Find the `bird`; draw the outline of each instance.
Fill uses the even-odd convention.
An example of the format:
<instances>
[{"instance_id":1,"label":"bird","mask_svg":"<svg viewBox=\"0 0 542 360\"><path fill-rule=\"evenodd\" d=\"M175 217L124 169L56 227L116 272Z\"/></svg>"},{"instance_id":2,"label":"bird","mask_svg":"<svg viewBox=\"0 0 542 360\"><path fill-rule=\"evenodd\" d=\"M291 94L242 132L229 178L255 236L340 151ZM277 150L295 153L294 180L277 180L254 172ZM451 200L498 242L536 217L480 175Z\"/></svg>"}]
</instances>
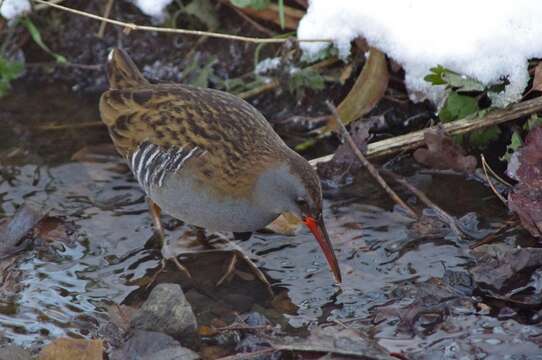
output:
<instances>
[{"instance_id":1,"label":"bird","mask_svg":"<svg viewBox=\"0 0 542 360\"><path fill-rule=\"evenodd\" d=\"M262 229L283 213L290 212L299 217L317 240L336 283L341 283L341 271L324 222L322 190L318 175L308 161L287 146L260 112L246 101L232 94L214 89L191 86L183 84L151 83L143 75L124 49L114 48L108 55L106 70L109 87L100 97L99 110L116 150L125 159L135 178L147 196L160 210L185 223L212 231L242 233L249 233Z\"/></svg>"}]
</instances>

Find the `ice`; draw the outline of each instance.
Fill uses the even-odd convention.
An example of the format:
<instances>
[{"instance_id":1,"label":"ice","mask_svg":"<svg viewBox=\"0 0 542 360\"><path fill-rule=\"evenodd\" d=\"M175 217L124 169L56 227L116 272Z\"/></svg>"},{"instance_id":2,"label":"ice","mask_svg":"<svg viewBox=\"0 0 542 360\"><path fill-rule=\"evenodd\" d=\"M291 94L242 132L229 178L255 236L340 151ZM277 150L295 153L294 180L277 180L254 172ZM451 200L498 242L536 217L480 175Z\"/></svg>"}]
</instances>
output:
<instances>
[{"instance_id":1,"label":"ice","mask_svg":"<svg viewBox=\"0 0 542 360\"><path fill-rule=\"evenodd\" d=\"M454 0L381 0L377 1L355 0L332 1L326 0L311 0L307 13L299 23L298 34L299 39L332 39L342 57L349 56L351 41L359 36L364 37L370 45L379 49L404 67L405 81L411 97L414 101L428 98L437 104L443 93L442 87L433 86L423 80L430 68L439 65L472 77L487 85L500 82L506 76L510 82L504 92L493 98L495 105L502 106L519 100L528 82L527 61L542 56L542 7L539 0ZM326 47L327 43L301 43L302 49L309 55L314 55Z\"/></svg>"}]
</instances>

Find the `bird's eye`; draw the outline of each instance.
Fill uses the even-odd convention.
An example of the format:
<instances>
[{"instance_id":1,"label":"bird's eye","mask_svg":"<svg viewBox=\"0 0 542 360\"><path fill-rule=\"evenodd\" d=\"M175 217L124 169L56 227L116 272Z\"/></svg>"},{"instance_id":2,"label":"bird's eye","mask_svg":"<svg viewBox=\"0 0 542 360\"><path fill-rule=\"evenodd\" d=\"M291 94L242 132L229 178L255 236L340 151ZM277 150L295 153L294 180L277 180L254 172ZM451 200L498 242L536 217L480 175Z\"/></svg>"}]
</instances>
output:
<instances>
[{"instance_id":1,"label":"bird's eye","mask_svg":"<svg viewBox=\"0 0 542 360\"><path fill-rule=\"evenodd\" d=\"M296 203L300 210L304 213L308 213L309 209L309 205L306 199L302 198L297 198L296 201Z\"/></svg>"}]
</instances>

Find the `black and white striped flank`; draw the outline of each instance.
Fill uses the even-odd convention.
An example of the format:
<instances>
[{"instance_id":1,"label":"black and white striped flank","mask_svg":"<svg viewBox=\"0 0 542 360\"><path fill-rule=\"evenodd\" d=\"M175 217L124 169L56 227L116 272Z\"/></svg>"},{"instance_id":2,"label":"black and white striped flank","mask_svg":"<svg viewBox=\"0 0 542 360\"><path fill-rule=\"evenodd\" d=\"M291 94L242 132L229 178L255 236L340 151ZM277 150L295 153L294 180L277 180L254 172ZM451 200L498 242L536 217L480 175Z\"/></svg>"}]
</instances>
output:
<instances>
[{"instance_id":1,"label":"black and white striped flank","mask_svg":"<svg viewBox=\"0 0 542 360\"><path fill-rule=\"evenodd\" d=\"M193 156L201 156L205 152L200 150L197 146L192 148L184 147L179 148L175 147L166 148L144 141L132 155L130 160L130 164L132 171L141 187L148 193L152 187L161 187L167 175L181 170L186 161Z\"/></svg>"}]
</instances>

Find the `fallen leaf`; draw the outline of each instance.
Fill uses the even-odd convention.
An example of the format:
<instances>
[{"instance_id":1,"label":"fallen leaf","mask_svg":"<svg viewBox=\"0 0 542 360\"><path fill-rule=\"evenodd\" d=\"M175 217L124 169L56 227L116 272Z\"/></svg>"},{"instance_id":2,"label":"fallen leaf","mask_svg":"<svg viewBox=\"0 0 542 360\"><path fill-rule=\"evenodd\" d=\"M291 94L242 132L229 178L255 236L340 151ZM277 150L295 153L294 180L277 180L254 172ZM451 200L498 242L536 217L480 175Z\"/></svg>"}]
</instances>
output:
<instances>
[{"instance_id":1,"label":"fallen leaf","mask_svg":"<svg viewBox=\"0 0 542 360\"><path fill-rule=\"evenodd\" d=\"M424 134L424 141L427 147L416 150L413 155L416 161L431 168L440 169L452 169L460 172L471 173L476 169L477 161L474 156L466 156L462 148L454 142L452 138L446 134L442 127L437 127L426 130Z\"/></svg>"},{"instance_id":2,"label":"fallen leaf","mask_svg":"<svg viewBox=\"0 0 542 360\"><path fill-rule=\"evenodd\" d=\"M532 86L530 90L524 95L526 95L533 91L542 91L542 61L541 60L536 66L534 70L534 74Z\"/></svg>"},{"instance_id":3,"label":"fallen leaf","mask_svg":"<svg viewBox=\"0 0 542 360\"><path fill-rule=\"evenodd\" d=\"M264 338L268 340L273 349L277 350L299 352L315 352L330 353L338 355L353 356L365 359L384 360L391 360L396 358L391 357L385 349L367 335L359 331L349 328L341 328L331 326L327 327L318 327L312 330L310 335L306 338L284 336L278 337L271 337L265 336Z\"/></svg>"},{"instance_id":4,"label":"fallen leaf","mask_svg":"<svg viewBox=\"0 0 542 360\"><path fill-rule=\"evenodd\" d=\"M47 345L39 354L39 360L71 360L75 359L80 360L103 360L103 340L91 340L67 338L60 338Z\"/></svg>"},{"instance_id":5,"label":"fallen leaf","mask_svg":"<svg viewBox=\"0 0 542 360\"><path fill-rule=\"evenodd\" d=\"M296 234L300 228L303 223L297 216L291 213L285 213L280 215L277 219L270 224L266 226L265 230L266 229L275 233L283 235L292 236Z\"/></svg>"},{"instance_id":6,"label":"fallen leaf","mask_svg":"<svg viewBox=\"0 0 542 360\"><path fill-rule=\"evenodd\" d=\"M364 67L350 91L337 107L337 112L345 125L359 118L368 113L376 106L383 96L388 87L389 75L386 58L384 54L375 48L370 48L368 57ZM327 128L324 132L338 129L335 121L331 120L328 124Z\"/></svg>"},{"instance_id":7,"label":"fallen leaf","mask_svg":"<svg viewBox=\"0 0 542 360\"><path fill-rule=\"evenodd\" d=\"M519 182L508 195L508 205L510 210L516 212L520 218L522 225L534 236L539 238L542 234L542 127L536 127L530 131L525 140L525 144L512 155L508 164L507 171L507 175Z\"/></svg>"},{"instance_id":8,"label":"fallen leaf","mask_svg":"<svg viewBox=\"0 0 542 360\"><path fill-rule=\"evenodd\" d=\"M478 256L477 265L471 269L474 281L483 287L503 291L507 287L512 287L519 286L515 280L518 273L527 269L534 270L542 266L542 249L538 248L515 248L503 250L501 245L484 245L477 248L473 253Z\"/></svg>"}]
</instances>

